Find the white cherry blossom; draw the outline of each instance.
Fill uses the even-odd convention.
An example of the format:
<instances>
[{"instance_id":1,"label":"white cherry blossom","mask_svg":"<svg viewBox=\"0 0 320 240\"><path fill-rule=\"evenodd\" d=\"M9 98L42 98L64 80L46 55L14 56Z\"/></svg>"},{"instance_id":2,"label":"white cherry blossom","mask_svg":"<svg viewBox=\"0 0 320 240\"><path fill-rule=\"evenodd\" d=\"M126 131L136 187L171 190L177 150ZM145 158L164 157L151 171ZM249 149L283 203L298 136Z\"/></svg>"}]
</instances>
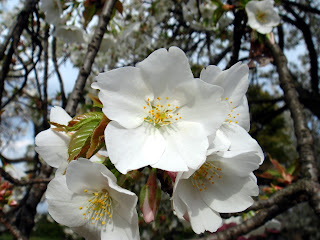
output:
<instances>
[{"instance_id":1,"label":"white cherry blossom","mask_svg":"<svg viewBox=\"0 0 320 240\"><path fill-rule=\"evenodd\" d=\"M97 163L93 163L86 159L79 159L76 161L72 161L69 165L65 175L61 175L56 177L49 183L46 195L48 203L48 210L53 219L59 223L67 226L88 240L112 239L133 240L139 239L138 218L136 210L137 196L133 193L116 185L116 178L104 165Z\"/></svg>"},{"instance_id":2,"label":"white cherry blossom","mask_svg":"<svg viewBox=\"0 0 320 240\"><path fill-rule=\"evenodd\" d=\"M85 40L85 32L80 28L76 26L72 25L58 25L56 29L55 30L54 35L58 38L59 38L66 43L71 43L69 44L75 43L79 44L87 42Z\"/></svg>"},{"instance_id":3,"label":"white cherry blossom","mask_svg":"<svg viewBox=\"0 0 320 240\"><path fill-rule=\"evenodd\" d=\"M208 155L205 163L197 170L192 170L185 172L178 173L175 184L173 196L173 205L176 215L180 218L184 218L190 221L193 231L199 234L205 231L215 232L220 226L222 222L219 213L230 213L242 211L252 205L253 201L252 196L258 196L259 190L256 179L252 172L258 168L262 158L261 154L262 152L259 146L242 127L233 123L224 123L220 132L216 137L220 139L215 142L224 143L217 146L213 142L211 145L216 151L209 150L210 154ZM227 128L226 125L232 126Z\"/></svg>"},{"instance_id":4,"label":"white cherry blossom","mask_svg":"<svg viewBox=\"0 0 320 240\"><path fill-rule=\"evenodd\" d=\"M273 27L278 25L280 22L280 18L278 14L274 9L274 1L272 0L265 0L261 1L251 1L247 3L245 8L248 18L248 23L251 28L256 30L257 31L262 34L266 34L271 32Z\"/></svg>"},{"instance_id":5,"label":"white cherry blossom","mask_svg":"<svg viewBox=\"0 0 320 240\"><path fill-rule=\"evenodd\" d=\"M61 21L62 8L60 0L40 0L40 8L45 14L45 18L47 22L54 25L58 25L61 24L62 19Z\"/></svg>"},{"instance_id":6,"label":"white cherry blossom","mask_svg":"<svg viewBox=\"0 0 320 240\"><path fill-rule=\"evenodd\" d=\"M264 157L264 155L258 143L252 137L248 138L246 131L249 131L250 127L250 120L249 109L246 94L249 84L248 73L249 75L249 69L247 65L240 62L238 62L230 68L223 71L216 66L211 65L202 70L200 77L203 80L208 83L222 87L224 91L222 98L229 102L229 111L224 122L218 130L216 134L209 136L210 145L207 154L208 155L214 152L221 151L225 151L230 148L231 142L237 142L233 145L231 150L244 151L242 152L251 151L256 151L260 158L262 164ZM247 139L251 144L242 141L243 138Z\"/></svg>"},{"instance_id":7,"label":"white cherry blossom","mask_svg":"<svg viewBox=\"0 0 320 240\"><path fill-rule=\"evenodd\" d=\"M248 131L249 131L250 127L250 118L248 104L247 99L245 95L247 91L249 84L248 76L249 74L249 69L247 65L240 62L238 62L230 68L226 70L222 71L218 66L211 65L201 71L200 78L204 81L208 83L222 87L224 91L222 98L229 102L229 110L226 117L225 122L231 123L232 122L238 124Z\"/></svg>"},{"instance_id":8,"label":"white cherry blossom","mask_svg":"<svg viewBox=\"0 0 320 240\"><path fill-rule=\"evenodd\" d=\"M165 48L157 50L135 67L124 67L97 75L97 82L93 83L92 87L100 90L99 97L103 105L103 112L111 120L105 131L106 145L110 159L118 170L123 173L149 165L153 167L169 171L186 171L190 168L197 169L205 161L208 144L208 136L215 133L225 119L228 112L228 103L222 99L223 89L219 86L206 83L199 79L194 78L187 59L183 51L176 47L171 47L168 52Z\"/></svg>"}]
</instances>

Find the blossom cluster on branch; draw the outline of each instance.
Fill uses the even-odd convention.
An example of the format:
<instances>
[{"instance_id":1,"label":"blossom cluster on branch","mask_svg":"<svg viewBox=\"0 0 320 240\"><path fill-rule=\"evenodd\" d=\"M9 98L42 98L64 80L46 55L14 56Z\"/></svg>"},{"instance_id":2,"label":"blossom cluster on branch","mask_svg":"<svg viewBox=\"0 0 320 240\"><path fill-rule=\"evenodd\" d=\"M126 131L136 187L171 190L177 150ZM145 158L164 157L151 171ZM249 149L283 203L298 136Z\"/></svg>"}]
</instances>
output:
<instances>
[{"instance_id":1,"label":"blossom cluster on branch","mask_svg":"<svg viewBox=\"0 0 320 240\"><path fill-rule=\"evenodd\" d=\"M28 239L33 228L37 205L45 192L49 213L54 220L87 239L165 239L171 234L174 239L187 238L200 234L200 239L243 239L258 233L254 229L265 231L263 224L276 222L275 217L301 202L307 201L316 214L320 214L320 189L312 136L308 128L313 128L313 135L318 135L315 117L320 115L315 103L319 101L318 66L315 20L320 16L319 4L305 1L241 0L236 1L210 0L153 0L149 1L103 0L27 0L10 27L6 25L15 16L9 13L1 21L0 29L4 34L0 48L0 128L0 145L4 145L3 139L22 132L23 126L14 120L16 113L27 122L33 119L36 155L31 147L25 157L14 159L1 153L0 223L17 239ZM283 52L305 41L307 51L300 71L289 65ZM63 80L62 67L65 62L80 69L73 90L69 96ZM20 161L30 163L25 174L17 176L9 166ZM59 92L51 93L52 75L57 75L60 87ZM273 62L276 69L270 64L266 74L259 68ZM294 125L292 130L285 125L292 119ZM306 115L300 102L312 112ZM293 130L297 141L297 153L294 145ZM281 113L290 110L291 119ZM253 69L249 85L249 68ZM266 154L266 162L261 146Z\"/></svg>"},{"instance_id":2,"label":"blossom cluster on branch","mask_svg":"<svg viewBox=\"0 0 320 240\"><path fill-rule=\"evenodd\" d=\"M259 145L247 132L250 126L247 100L245 94L248 87L248 66L239 62L224 72L215 66L209 66L201 72L200 78L194 78L187 59L183 51L175 46L168 49L159 49L134 67L124 67L99 74L91 87L99 90L99 99L95 99L102 108L103 116L97 112L88 113L71 118L62 108L56 107L51 110L50 118L51 128L38 134L36 138L36 150L49 165L58 169L55 178L49 183L46 195L49 206L49 212L56 221L70 227L88 239L103 239L110 234L122 239L139 239L136 207L137 195L117 185L117 179L107 167L105 161L99 159L101 149L106 148L108 157L115 169L119 172L118 177L131 171L141 171L145 167L167 172L171 176L172 200L173 210L178 217L190 221L193 230L197 233L208 231L215 232L223 223L218 213L230 213L242 211L251 206L253 202L252 196L257 196L259 191L256 179L252 172L263 162L264 156ZM147 223L155 219L160 195L156 194L158 186L151 171L146 188L140 189L140 203L143 216ZM105 116L108 120L105 125L101 125ZM90 160L82 158L91 156Z\"/></svg>"}]
</instances>

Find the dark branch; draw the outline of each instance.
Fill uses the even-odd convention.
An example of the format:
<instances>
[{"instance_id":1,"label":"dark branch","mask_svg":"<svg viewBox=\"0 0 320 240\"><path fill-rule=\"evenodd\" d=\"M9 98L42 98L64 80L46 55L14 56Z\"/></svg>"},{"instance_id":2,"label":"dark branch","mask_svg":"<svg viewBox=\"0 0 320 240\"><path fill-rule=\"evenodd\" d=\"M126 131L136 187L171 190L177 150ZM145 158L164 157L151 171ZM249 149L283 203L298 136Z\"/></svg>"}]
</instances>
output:
<instances>
[{"instance_id":1,"label":"dark branch","mask_svg":"<svg viewBox=\"0 0 320 240\"><path fill-rule=\"evenodd\" d=\"M271 52L278 72L279 76L280 85L284 93L285 100L287 104L291 114L294 123L294 127L295 133L297 140L297 149L299 154L302 167L302 172L304 176L312 179L317 182L318 177L315 162L315 158L313 148L313 138L306 124L304 117L303 108L299 101L292 77L287 66L287 60L285 56L281 50L278 45L270 43L271 42L267 41L267 45Z\"/></svg>"},{"instance_id":2,"label":"dark branch","mask_svg":"<svg viewBox=\"0 0 320 240\"><path fill-rule=\"evenodd\" d=\"M102 40L108 24L111 18L113 8L116 0L109 0L111 1L106 1L99 17L99 21L95 31L91 42L88 46L88 49L78 76L73 90L71 94L67 103L66 110L72 117L76 114L76 110L85 86L86 81L88 77L91 72L91 68L93 64L95 58L98 52Z\"/></svg>"}]
</instances>

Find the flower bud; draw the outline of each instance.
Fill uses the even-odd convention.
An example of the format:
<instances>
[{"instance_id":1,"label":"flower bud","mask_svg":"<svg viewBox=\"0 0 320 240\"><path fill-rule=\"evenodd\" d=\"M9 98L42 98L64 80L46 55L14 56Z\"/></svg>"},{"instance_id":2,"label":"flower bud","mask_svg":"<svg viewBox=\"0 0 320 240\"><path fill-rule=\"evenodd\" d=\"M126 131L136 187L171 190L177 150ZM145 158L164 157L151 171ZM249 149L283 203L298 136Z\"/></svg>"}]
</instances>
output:
<instances>
[{"instance_id":1,"label":"flower bud","mask_svg":"<svg viewBox=\"0 0 320 240\"><path fill-rule=\"evenodd\" d=\"M161 191L157 184L156 169L152 169L147 182L143 187L140 192L140 208L143 214L143 217L146 223L150 223L150 222L154 221L157 211L158 210L161 198Z\"/></svg>"}]
</instances>

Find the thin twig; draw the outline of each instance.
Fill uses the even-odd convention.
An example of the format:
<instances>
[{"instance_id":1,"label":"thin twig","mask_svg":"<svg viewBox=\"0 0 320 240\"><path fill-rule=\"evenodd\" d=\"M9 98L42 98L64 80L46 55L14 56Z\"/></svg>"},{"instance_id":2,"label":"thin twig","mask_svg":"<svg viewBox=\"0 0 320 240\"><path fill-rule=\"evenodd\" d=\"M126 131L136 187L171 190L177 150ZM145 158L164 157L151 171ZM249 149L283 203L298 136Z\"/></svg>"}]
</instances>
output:
<instances>
[{"instance_id":1,"label":"thin twig","mask_svg":"<svg viewBox=\"0 0 320 240\"><path fill-rule=\"evenodd\" d=\"M13 177L1 167L0 168L0 173L1 177L2 177L6 180L17 186L23 186L35 184L46 183L48 183L53 179L49 178L37 178L26 180L19 180Z\"/></svg>"},{"instance_id":2,"label":"thin twig","mask_svg":"<svg viewBox=\"0 0 320 240\"><path fill-rule=\"evenodd\" d=\"M54 65L54 69L56 73L60 86L60 91L62 103L62 108L65 108L67 103L67 101L64 89L64 85L62 77L60 73L59 68L57 61L56 52L56 37L53 37L52 42L52 61Z\"/></svg>"}]
</instances>

